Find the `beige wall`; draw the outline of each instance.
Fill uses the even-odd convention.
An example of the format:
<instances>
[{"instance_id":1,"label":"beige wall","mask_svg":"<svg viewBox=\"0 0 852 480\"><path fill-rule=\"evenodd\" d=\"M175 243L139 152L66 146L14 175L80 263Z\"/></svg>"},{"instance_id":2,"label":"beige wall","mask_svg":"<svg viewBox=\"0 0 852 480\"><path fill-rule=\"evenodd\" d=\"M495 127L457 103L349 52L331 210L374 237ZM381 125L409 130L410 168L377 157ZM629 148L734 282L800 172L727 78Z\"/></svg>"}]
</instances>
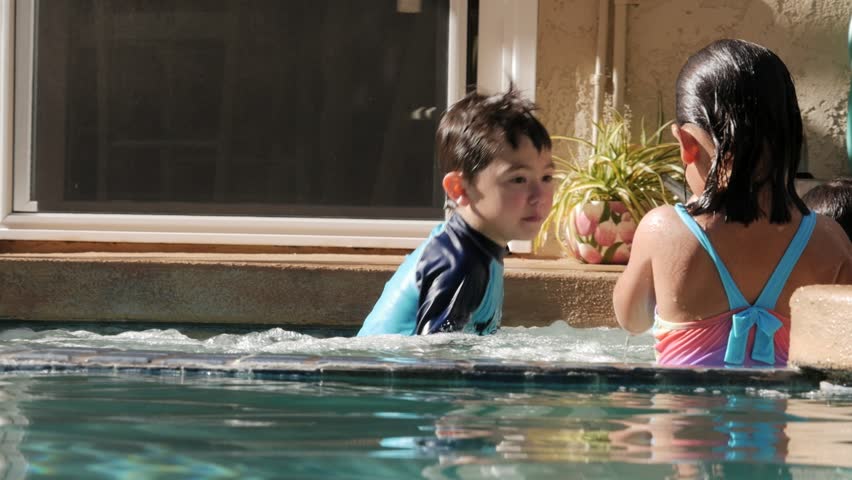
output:
<instances>
[{"instance_id":1,"label":"beige wall","mask_svg":"<svg viewBox=\"0 0 852 480\"><path fill-rule=\"evenodd\" d=\"M643 115L652 122L656 117L656 94L662 92L666 119L673 117L674 83L677 73L688 55L718 38L741 38L761 44L773 50L785 61L795 80L808 141L810 171L821 178L847 173L845 146L846 106L850 77L846 40L852 3L846 0L634 0L628 8L626 99L636 118ZM542 117L552 134L588 135L593 101L591 79L595 61L598 0L540 0L536 98L542 109Z\"/></svg>"},{"instance_id":2,"label":"beige wall","mask_svg":"<svg viewBox=\"0 0 852 480\"><path fill-rule=\"evenodd\" d=\"M591 81L595 66L597 26L597 0L539 0L539 20L537 57L536 100L542 109L540 113L542 120L552 135L584 135L590 130L593 101L593 88Z\"/></svg>"}]
</instances>

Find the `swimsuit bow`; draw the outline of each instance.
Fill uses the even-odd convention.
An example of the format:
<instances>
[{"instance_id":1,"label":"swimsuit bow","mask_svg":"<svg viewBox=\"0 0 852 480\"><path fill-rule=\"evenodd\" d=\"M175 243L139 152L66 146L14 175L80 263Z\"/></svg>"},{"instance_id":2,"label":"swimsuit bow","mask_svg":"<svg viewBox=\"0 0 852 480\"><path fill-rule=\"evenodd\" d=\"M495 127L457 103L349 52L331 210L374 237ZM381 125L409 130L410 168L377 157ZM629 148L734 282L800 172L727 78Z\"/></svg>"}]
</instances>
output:
<instances>
[{"instance_id":1,"label":"swimsuit bow","mask_svg":"<svg viewBox=\"0 0 852 480\"><path fill-rule=\"evenodd\" d=\"M764 308L757 306L751 306L733 315L733 324L729 336L724 361L730 364L742 365L744 361L749 333L752 327L757 326L751 356L753 360L771 365L775 364L774 336L776 331L782 327L783 323Z\"/></svg>"}]
</instances>

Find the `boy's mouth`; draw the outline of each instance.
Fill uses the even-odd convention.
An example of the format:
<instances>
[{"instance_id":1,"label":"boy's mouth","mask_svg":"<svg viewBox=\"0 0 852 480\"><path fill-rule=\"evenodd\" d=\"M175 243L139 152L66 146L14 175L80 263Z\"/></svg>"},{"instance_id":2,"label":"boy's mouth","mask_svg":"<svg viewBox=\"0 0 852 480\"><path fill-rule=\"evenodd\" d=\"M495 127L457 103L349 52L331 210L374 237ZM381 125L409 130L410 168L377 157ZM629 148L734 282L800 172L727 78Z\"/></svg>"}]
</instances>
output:
<instances>
[{"instance_id":1,"label":"boy's mouth","mask_svg":"<svg viewBox=\"0 0 852 480\"><path fill-rule=\"evenodd\" d=\"M539 215L532 215L530 216L524 217L523 216L522 221L527 222L541 222L543 219L543 217Z\"/></svg>"}]
</instances>

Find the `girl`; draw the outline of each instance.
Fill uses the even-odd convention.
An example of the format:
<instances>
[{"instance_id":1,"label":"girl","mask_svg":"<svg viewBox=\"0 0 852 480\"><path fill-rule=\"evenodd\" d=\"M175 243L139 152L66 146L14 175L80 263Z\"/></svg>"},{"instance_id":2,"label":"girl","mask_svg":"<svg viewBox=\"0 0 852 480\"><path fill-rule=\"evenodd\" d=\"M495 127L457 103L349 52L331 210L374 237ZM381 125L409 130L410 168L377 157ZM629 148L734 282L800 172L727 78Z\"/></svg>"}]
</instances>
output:
<instances>
[{"instance_id":1,"label":"girl","mask_svg":"<svg viewBox=\"0 0 852 480\"><path fill-rule=\"evenodd\" d=\"M618 323L629 332L641 332L654 326L658 363L669 365L735 366L786 366L789 347L789 298L798 287L814 284L852 284L852 246L839 226L830 219L811 213L796 193L793 180L799 164L803 140L802 121L791 76L782 61L765 47L739 40L718 40L688 58L676 82L676 122L671 129L679 143L687 181L695 194L687 205L663 206L648 212L637 228L628 265L616 285L613 300Z\"/></svg>"}]
</instances>

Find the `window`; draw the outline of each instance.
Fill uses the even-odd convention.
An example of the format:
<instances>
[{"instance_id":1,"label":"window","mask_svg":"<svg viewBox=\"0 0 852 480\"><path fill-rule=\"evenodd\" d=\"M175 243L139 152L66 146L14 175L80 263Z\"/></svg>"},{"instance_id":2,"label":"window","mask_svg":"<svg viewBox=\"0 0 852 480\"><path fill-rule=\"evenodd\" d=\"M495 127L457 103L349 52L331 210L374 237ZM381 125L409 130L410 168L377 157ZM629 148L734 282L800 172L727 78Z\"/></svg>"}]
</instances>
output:
<instances>
[{"instance_id":1,"label":"window","mask_svg":"<svg viewBox=\"0 0 852 480\"><path fill-rule=\"evenodd\" d=\"M15 70L14 94L5 84L3 111L9 112L14 99L14 201L4 207L6 238L398 247L414 247L441 216L443 200L433 144L439 113L462 94L470 64L467 49L468 8L483 32L482 18L513 18L498 13L510 6L535 19L535 2L500 0L481 12L477 2L458 0L294 0L283 2L272 0L81 0L73 2L20 1L3 6L6 64ZM517 71L516 61L501 76L476 68L479 83ZM478 50L504 51L505 37L488 46L479 42Z\"/></svg>"}]
</instances>

